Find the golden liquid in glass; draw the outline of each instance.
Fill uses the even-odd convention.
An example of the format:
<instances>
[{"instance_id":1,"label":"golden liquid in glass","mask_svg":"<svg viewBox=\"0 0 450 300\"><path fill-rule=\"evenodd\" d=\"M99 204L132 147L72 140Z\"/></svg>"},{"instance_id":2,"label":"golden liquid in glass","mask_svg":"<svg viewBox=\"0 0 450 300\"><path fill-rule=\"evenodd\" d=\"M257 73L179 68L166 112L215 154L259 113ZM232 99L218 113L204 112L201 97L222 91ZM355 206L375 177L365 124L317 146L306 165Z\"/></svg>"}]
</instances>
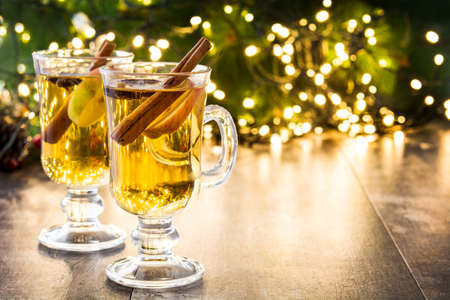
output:
<instances>
[{"instance_id":1,"label":"golden liquid in glass","mask_svg":"<svg viewBox=\"0 0 450 300\"><path fill-rule=\"evenodd\" d=\"M86 127L80 127L73 123L59 140L53 144L45 142L44 136L42 138L42 143L41 161L45 172L49 178L55 182L77 187L83 187L103 185L108 183L109 170L108 161L107 123L105 114L98 122ZM69 76L59 77L41 75L39 80L41 97L41 108L40 112L41 132L44 134L44 130L50 121L69 97L68 96L79 83L87 77L77 77ZM60 80L58 84L56 80Z\"/></svg>"},{"instance_id":2,"label":"golden liquid in glass","mask_svg":"<svg viewBox=\"0 0 450 300\"><path fill-rule=\"evenodd\" d=\"M192 195L198 192L200 173L201 135L204 103L207 95L203 92L200 97L196 100L192 110L179 128L174 132L162 134L159 138L150 138L143 133L130 144L123 146L112 140L110 147L111 171L111 182L112 192L119 205L128 212L139 215L154 216L163 216L170 215L186 206ZM111 128L115 127L153 93L159 90L118 89L106 88L106 99L108 106ZM185 91L180 89L169 90L165 89L166 93Z\"/></svg>"}]
</instances>

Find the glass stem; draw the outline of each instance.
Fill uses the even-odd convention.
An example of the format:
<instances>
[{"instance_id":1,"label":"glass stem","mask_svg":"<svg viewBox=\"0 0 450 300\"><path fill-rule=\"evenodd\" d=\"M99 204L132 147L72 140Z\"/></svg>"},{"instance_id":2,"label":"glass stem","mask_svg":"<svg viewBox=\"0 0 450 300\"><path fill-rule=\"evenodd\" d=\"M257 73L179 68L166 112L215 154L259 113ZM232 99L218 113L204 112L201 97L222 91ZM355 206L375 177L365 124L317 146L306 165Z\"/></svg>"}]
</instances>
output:
<instances>
[{"instance_id":1,"label":"glass stem","mask_svg":"<svg viewBox=\"0 0 450 300\"><path fill-rule=\"evenodd\" d=\"M74 227L79 227L94 226L98 225L98 216L103 212L104 208L102 200L98 193L98 188L74 188L68 187L66 196L61 203L62 210L66 213L69 226Z\"/></svg>"},{"instance_id":2,"label":"glass stem","mask_svg":"<svg viewBox=\"0 0 450 300\"><path fill-rule=\"evenodd\" d=\"M139 217L139 223L137 229L133 232L132 237L138 248L139 258L143 260L163 260L172 256L172 248L177 244L179 237L178 233L174 226L172 226L172 217L152 218Z\"/></svg>"}]
</instances>

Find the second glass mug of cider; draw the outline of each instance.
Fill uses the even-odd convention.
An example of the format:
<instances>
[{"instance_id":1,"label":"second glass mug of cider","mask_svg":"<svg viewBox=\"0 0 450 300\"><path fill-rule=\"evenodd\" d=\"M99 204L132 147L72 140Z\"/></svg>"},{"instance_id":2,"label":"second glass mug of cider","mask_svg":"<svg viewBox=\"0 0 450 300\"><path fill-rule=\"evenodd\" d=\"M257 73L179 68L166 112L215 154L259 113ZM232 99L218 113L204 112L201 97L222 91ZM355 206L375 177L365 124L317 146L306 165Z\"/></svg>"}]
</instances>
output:
<instances>
[{"instance_id":1,"label":"second glass mug of cider","mask_svg":"<svg viewBox=\"0 0 450 300\"><path fill-rule=\"evenodd\" d=\"M137 229L131 235L138 248L138 257L128 257L117 261L108 266L106 272L109 279L126 286L142 288L167 288L187 285L201 278L204 270L201 264L191 259L173 255L171 249L178 241L178 233L172 225L172 215L186 207L189 201L198 197L200 186L210 187L219 185L227 179L233 167L237 150L237 138L236 129L230 114L221 107L213 105L206 106L206 86L209 82L210 68L199 64L191 73L170 73L177 64L161 62L143 62L106 66L100 69L104 85L110 134L110 153L111 191L118 205L128 212L137 215L139 221ZM202 124L215 120L220 130L222 146L222 153L216 166L209 170L201 170ZM151 121L143 126L136 114L146 109ZM181 83L169 87L165 85L170 79ZM131 139L128 135L132 130L137 131Z\"/></svg>"},{"instance_id":2,"label":"second glass mug of cider","mask_svg":"<svg viewBox=\"0 0 450 300\"><path fill-rule=\"evenodd\" d=\"M108 63L131 62L135 56L131 53L117 50L111 56L99 58L92 50L59 49L54 51L46 50L34 52L33 56L40 97L40 117L42 142L41 160L45 173L53 181L67 186L67 193L61 204L62 209L67 215L67 223L63 225L55 225L41 231L39 242L50 248L69 251L88 252L117 247L125 241L125 232L114 225L101 225L97 218L103 210L102 200L98 194L98 187L108 183L109 177L108 149L106 116L102 83L98 70L93 71L95 65Z\"/></svg>"}]
</instances>

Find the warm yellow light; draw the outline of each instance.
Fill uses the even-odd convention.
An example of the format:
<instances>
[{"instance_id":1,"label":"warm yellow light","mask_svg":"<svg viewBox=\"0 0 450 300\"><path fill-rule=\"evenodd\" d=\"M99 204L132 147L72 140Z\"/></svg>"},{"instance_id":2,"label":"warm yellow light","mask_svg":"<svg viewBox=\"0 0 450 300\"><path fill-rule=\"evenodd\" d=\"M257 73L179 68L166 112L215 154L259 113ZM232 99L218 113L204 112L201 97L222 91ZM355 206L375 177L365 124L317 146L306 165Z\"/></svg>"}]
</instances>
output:
<instances>
[{"instance_id":1,"label":"warm yellow light","mask_svg":"<svg viewBox=\"0 0 450 300\"><path fill-rule=\"evenodd\" d=\"M22 82L18 84L18 95L22 97L28 97L30 94L30 89L28 85L26 83Z\"/></svg>"},{"instance_id":2,"label":"warm yellow light","mask_svg":"<svg viewBox=\"0 0 450 300\"><path fill-rule=\"evenodd\" d=\"M433 104L434 102L434 98L431 96L429 95L425 97L424 102L427 106L428 104L428 106Z\"/></svg>"},{"instance_id":3,"label":"warm yellow light","mask_svg":"<svg viewBox=\"0 0 450 300\"><path fill-rule=\"evenodd\" d=\"M285 71L287 75L294 75L296 71L295 67L291 64L285 66Z\"/></svg>"},{"instance_id":4,"label":"warm yellow light","mask_svg":"<svg viewBox=\"0 0 450 300\"><path fill-rule=\"evenodd\" d=\"M447 109L445 112L445 114L448 120L449 119L450 121L450 109Z\"/></svg>"},{"instance_id":5,"label":"warm yellow light","mask_svg":"<svg viewBox=\"0 0 450 300\"><path fill-rule=\"evenodd\" d=\"M39 102L40 98L39 100L39 94L38 93L34 93L33 98L36 102Z\"/></svg>"},{"instance_id":6,"label":"warm yellow light","mask_svg":"<svg viewBox=\"0 0 450 300\"><path fill-rule=\"evenodd\" d=\"M359 100L357 100L356 103L356 108L360 111L364 111L366 109L367 105L366 101L361 99Z\"/></svg>"},{"instance_id":7,"label":"warm yellow light","mask_svg":"<svg viewBox=\"0 0 450 300\"><path fill-rule=\"evenodd\" d=\"M331 102L335 105L339 105L340 104L342 100L340 96L338 96L340 95L336 93L332 93L330 98Z\"/></svg>"},{"instance_id":8,"label":"warm yellow light","mask_svg":"<svg viewBox=\"0 0 450 300\"><path fill-rule=\"evenodd\" d=\"M272 134L271 139L270 137L270 142L272 146L277 147L281 147L282 143L282 141L281 137L277 134Z\"/></svg>"},{"instance_id":9,"label":"warm yellow light","mask_svg":"<svg viewBox=\"0 0 450 300\"><path fill-rule=\"evenodd\" d=\"M225 93L221 90L215 90L213 94L214 97L219 100L223 100L225 97Z\"/></svg>"},{"instance_id":10,"label":"warm yellow light","mask_svg":"<svg viewBox=\"0 0 450 300\"><path fill-rule=\"evenodd\" d=\"M278 33L281 37L286 38L289 36L290 32L291 31L287 28L286 27L282 27Z\"/></svg>"},{"instance_id":11,"label":"warm yellow light","mask_svg":"<svg viewBox=\"0 0 450 300\"><path fill-rule=\"evenodd\" d=\"M88 38L90 38L94 37L96 33L95 29L89 26L87 26L84 31L84 35Z\"/></svg>"},{"instance_id":12,"label":"warm yellow light","mask_svg":"<svg viewBox=\"0 0 450 300\"><path fill-rule=\"evenodd\" d=\"M410 84L411 88L415 89L416 90L420 90L422 88L422 84L420 80L416 79L412 79L414 80L411 80Z\"/></svg>"},{"instance_id":13,"label":"warm yellow light","mask_svg":"<svg viewBox=\"0 0 450 300\"><path fill-rule=\"evenodd\" d=\"M303 18L299 20L299 25L302 26L306 26L308 23L307 19L305 18Z\"/></svg>"},{"instance_id":14,"label":"warm yellow light","mask_svg":"<svg viewBox=\"0 0 450 300\"><path fill-rule=\"evenodd\" d=\"M308 93L303 92L299 92L298 94L298 98L303 101L306 101L308 97L307 94Z\"/></svg>"},{"instance_id":15,"label":"warm yellow light","mask_svg":"<svg viewBox=\"0 0 450 300\"><path fill-rule=\"evenodd\" d=\"M375 33L375 30L372 28L368 28L364 31L364 35L366 38L373 37Z\"/></svg>"},{"instance_id":16,"label":"warm yellow light","mask_svg":"<svg viewBox=\"0 0 450 300\"><path fill-rule=\"evenodd\" d=\"M356 96L357 98L358 99L363 100L365 96L364 93L360 92L359 93L358 92Z\"/></svg>"},{"instance_id":17,"label":"warm yellow light","mask_svg":"<svg viewBox=\"0 0 450 300\"><path fill-rule=\"evenodd\" d=\"M367 134L372 134L376 132L376 127L372 124L368 124L364 126L364 132Z\"/></svg>"},{"instance_id":18,"label":"warm yellow light","mask_svg":"<svg viewBox=\"0 0 450 300\"><path fill-rule=\"evenodd\" d=\"M322 6L329 8L327 7L331 7L332 3L332 1L330 0L323 0L322 4L324 5Z\"/></svg>"},{"instance_id":19,"label":"warm yellow light","mask_svg":"<svg viewBox=\"0 0 450 300\"><path fill-rule=\"evenodd\" d=\"M377 88L373 85L369 86L369 92L373 94L375 94L377 92Z\"/></svg>"},{"instance_id":20,"label":"warm yellow light","mask_svg":"<svg viewBox=\"0 0 450 300\"><path fill-rule=\"evenodd\" d=\"M292 108L291 107L287 107L284 109L283 116L284 118L288 120L292 118L294 114L294 112Z\"/></svg>"},{"instance_id":21,"label":"warm yellow light","mask_svg":"<svg viewBox=\"0 0 450 300\"><path fill-rule=\"evenodd\" d=\"M17 34L18 32L19 34L23 32L24 30L24 25L22 23L18 22L19 23L16 23L14 28Z\"/></svg>"},{"instance_id":22,"label":"warm yellow light","mask_svg":"<svg viewBox=\"0 0 450 300\"><path fill-rule=\"evenodd\" d=\"M288 91L293 89L293 85L290 83L285 83L284 86L285 89L288 90Z\"/></svg>"},{"instance_id":23,"label":"warm yellow light","mask_svg":"<svg viewBox=\"0 0 450 300\"><path fill-rule=\"evenodd\" d=\"M306 74L307 76L312 78L313 76L314 78L315 72L315 71L311 69L308 69L306 72Z\"/></svg>"},{"instance_id":24,"label":"warm yellow light","mask_svg":"<svg viewBox=\"0 0 450 300\"><path fill-rule=\"evenodd\" d=\"M438 42L439 40L439 36L436 32L432 31L428 31L425 36L428 42L434 44Z\"/></svg>"},{"instance_id":25,"label":"warm yellow light","mask_svg":"<svg viewBox=\"0 0 450 300\"><path fill-rule=\"evenodd\" d=\"M31 37L29 33L28 32L24 32L21 37L21 38L24 43L28 43L30 41Z\"/></svg>"},{"instance_id":26,"label":"warm yellow light","mask_svg":"<svg viewBox=\"0 0 450 300\"><path fill-rule=\"evenodd\" d=\"M76 37L72 39L72 45L74 48L79 49L83 47L83 43L81 39L77 37Z\"/></svg>"},{"instance_id":27,"label":"warm yellow light","mask_svg":"<svg viewBox=\"0 0 450 300\"><path fill-rule=\"evenodd\" d=\"M374 37L370 37L368 40L368 44L373 46L374 45L377 43L377 39Z\"/></svg>"},{"instance_id":28,"label":"warm yellow light","mask_svg":"<svg viewBox=\"0 0 450 300\"><path fill-rule=\"evenodd\" d=\"M144 37L141 35L136 35L133 39L132 43L135 48L139 48L143 46L144 42Z\"/></svg>"},{"instance_id":29,"label":"warm yellow light","mask_svg":"<svg viewBox=\"0 0 450 300\"><path fill-rule=\"evenodd\" d=\"M157 46L158 47L162 49L167 49L170 45L169 41L165 39L159 39L156 44Z\"/></svg>"},{"instance_id":30,"label":"warm yellow light","mask_svg":"<svg viewBox=\"0 0 450 300\"><path fill-rule=\"evenodd\" d=\"M324 105L326 102L326 97L322 94L317 94L314 98L315 103L320 106Z\"/></svg>"},{"instance_id":31,"label":"warm yellow light","mask_svg":"<svg viewBox=\"0 0 450 300\"><path fill-rule=\"evenodd\" d=\"M325 22L329 17L329 13L325 10L320 10L320 11L316 13L316 20L320 23Z\"/></svg>"},{"instance_id":32,"label":"warm yellow light","mask_svg":"<svg viewBox=\"0 0 450 300\"><path fill-rule=\"evenodd\" d=\"M201 17L197 16L193 16L192 18L191 16L190 22L192 26L198 26L202 21Z\"/></svg>"},{"instance_id":33,"label":"warm yellow light","mask_svg":"<svg viewBox=\"0 0 450 300\"><path fill-rule=\"evenodd\" d=\"M294 52L294 48L292 44L290 43L286 43L283 47L283 51L287 54L292 55Z\"/></svg>"},{"instance_id":34,"label":"warm yellow light","mask_svg":"<svg viewBox=\"0 0 450 300\"><path fill-rule=\"evenodd\" d=\"M444 60L444 56L441 54L436 54L434 57L434 63L439 66L443 64Z\"/></svg>"},{"instance_id":35,"label":"warm yellow light","mask_svg":"<svg viewBox=\"0 0 450 300\"><path fill-rule=\"evenodd\" d=\"M398 123L403 124L406 122L406 118L403 116L399 116L397 119Z\"/></svg>"},{"instance_id":36,"label":"warm yellow light","mask_svg":"<svg viewBox=\"0 0 450 300\"><path fill-rule=\"evenodd\" d=\"M393 124L395 120L394 116L390 114L389 114L385 116L384 116L382 120L383 124L388 127L393 125Z\"/></svg>"},{"instance_id":37,"label":"warm yellow light","mask_svg":"<svg viewBox=\"0 0 450 300\"><path fill-rule=\"evenodd\" d=\"M7 28L4 26L0 26L0 36L5 36L7 33Z\"/></svg>"},{"instance_id":38,"label":"warm yellow light","mask_svg":"<svg viewBox=\"0 0 450 300\"><path fill-rule=\"evenodd\" d=\"M362 120L365 122L369 122L373 121L372 117L370 115L366 114L362 116Z\"/></svg>"},{"instance_id":39,"label":"warm yellow light","mask_svg":"<svg viewBox=\"0 0 450 300\"><path fill-rule=\"evenodd\" d=\"M306 133L310 131L312 127L310 123L308 122L306 122L302 124L301 128L303 133Z\"/></svg>"},{"instance_id":40,"label":"warm yellow light","mask_svg":"<svg viewBox=\"0 0 450 300\"><path fill-rule=\"evenodd\" d=\"M352 124L350 127L350 131L352 134L356 134L360 132L361 130L361 126L358 124Z\"/></svg>"},{"instance_id":41,"label":"warm yellow light","mask_svg":"<svg viewBox=\"0 0 450 300\"><path fill-rule=\"evenodd\" d=\"M386 67L387 65L387 61L384 59L380 59L379 61L379 65L382 67Z\"/></svg>"},{"instance_id":42,"label":"warm yellow light","mask_svg":"<svg viewBox=\"0 0 450 300\"><path fill-rule=\"evenodd\" d=\"M349 123L347 123L343 122L345 123L340 123L338 126L338 130L342 132L347 132L349 128Z\"/></svg>"},{"instance_id":43,"label":"warm yellow light","mask_svg":"<svg viewBox=\"0 0 450 300\"><path fill-rule=\"evenodd\" d=\"M396 144L404 142L403 141L405 136L403 132L401 131L395 131L393 137L394 137L394 141Z\"/></svg>"},{"instance_id":44,"label":"warm yellow light","mask_svg":"<svg viewBox=\"0 0 450 300\"><path fill-rule=\"evenodd\" d=\"M346 119L352 114L346 109L338 109L336 112L336 116L340 119Z\"/></svg>"},{"instance_id":45,"label":"warm yellow light","mask_svg":"<svg viewBox=\"0 0 450 300\"><path fill-rule=\"evenodd\" d=\"M116 36L114 32L108 32L106 35L106 39L110 41L114 41Z\"/></svg>"},{"instance_id":46,"label":"warm yellow light","mask_svg":"<svg viewBox=\"0 0 450 300\"><path fill-rule=\"evenodd\" d=\"M324 81L324 75L320 73L317 73L314 78L314 83L318 86L319 86L323 85Z\"/></svg>"},{"instance_id":47,"label":"warm yellow light","mask_svg":"<svg viewBox=\"0 0 450 300\"><path fill-rule=\"evenodd\" d=\"M209 82L206 88L206 92L209 93L211 93L215 91L216 89L216 85L215 83L211 81L212 82Z\"/></svg>"},{"instance_id":48,"label":"warm yellow light","mask_svg":"<svg viewBox=\"0 0 450 300\"><path fill-rule=\"evenodd\" d=\"M359 121L359 119L358 115L354 114L351 114L349 118L348 118L351 123L355 123Z\"/></svg>"},{"instance_id":49,"label":"warm yellow light","mask_svg":"<svg viewBox=\"0 0 450 300\"><path fill-rule=\"evenodd\" d=\"M275 35L273 33L269 33L267 36L267 40L270 42L274 41L275 39Z\"/></svg>"},{"instance_id":50,"label":"warm yellow light","mask_svg":"<svg viewBox=\"0 0 450 300\"><path fill-rule=\"evenodd\" d=\"M450 99L446 99L443 104L444 108L448 109L446 110L450 109Z\"/></svg>"},{"instance_id":51,"label":"warm yellow light","mask_svg":"<svg viewBox=\"0 0 450 300\"><path fill-rule=\"evenodd\" d=\"M259 130L259 134L262 136L266 136L270 131L270 129L268 125L264 125L262 126L261 126Z\"/></svg>"},{"instance_id":52,"label":"warm yellow light","mask_svg":"<svg viewBox=\"0 0 450 300\"><path fill-rule=\"evenodd\" d=\"M21 63L22 64L18 64L17 67L17 71L20 75L21 74L25 73L26 69L26 66L25 65Z\"/></svg>"},{"instance_id":53,"label":"warm yellow light","mask_svg":"<svg viewBox=\"0 0 450 300\"><path fill-rule=\"evenodd\" d=\"M310 23L308 26L308 28L309 30L314 32L315 30L316 32L317 27L314 23Z\"/></svg>"},{"instance_id":54,"label":"warm yellow light","mask_svg":"<svg viewBox=\"0 0 450 300\"><path fill-rule=\"evenodd\" d=\"M334 48L335 48L336 53L340 53L345 51L345 47L343 43L340 42L336 44Z\"/></svg>"},{"instance_id":55,"label":"warm yellow light","mask_svg":"<svg viewBox=\"0 0 450 300\"><path fill-rule=\"evenodd\" d=\"M283 27L281 24L277 23L276 23L271 26L271 30L275 33L279 33L280 31Z\"/></svg>"},{"instance_id":56,"label":"warm yellow light","mask_svg":"<svg viewBox=\"0 0 450 300\"><path fill-rule=\"evenodd\" d=\"M246 22L252 22L254 18L254 15L250 13L247 13L244 18Z\"/></svg>"},{"instance_id":57,"label":"warm yellow light","mask_svg":"<svg viewBox=\"0 0 450 300\"><path fill-rule=\"evenodd\" d=\"M59 47L58 43L56 42L51 42L49 45L48 49L51 51L56 51Z\"/></svg>"},{"instance_id":58,"label":"warm yellow light","mask_svg":"<svg viewBox=\"0 0 450 300\"><path fill-rule=\"evenodd\" d=\"M367 85L368 84L369 84L372 78L372 76L368 73L364 73L361 79L362 83Z\"/></svg>"},{"instance_id":59,"label":"warm yellow light","mask_svg":"<svg viewBox=\"0 0 450 300\"><path fill-rule=\"evenodd\" d=\"M239 126L242 127L246 126L247 124L247 120L242 118L241 117L238 121Z\"/></svg>"},{"instance_id":60,"label":"warm yellow light","mask_svg":"<svg viewBox=\"0 0 450 300\"><path fill-rule=\"evenodd\" d=\"M282 128L280 131L281 136L281 140L283 143L288 141L289 140L290 132L287 128Z\"/></svg>"},{"instance_id":61,"label":"warm yellow light","mask_svg":"<svg viewBox=\"0 0 450 300\"><path fill-rule=\"evenodd\" d=\"M255 47L257 46L252 45L245 47L245 55L249 57L255 56L259 51L259 48Z\"/></svg>"},{"instance_id":62,"label":"warm yellow light","mask_svg":"<svg viewBox=\"0 0 450 300\"><path fill-rule=\"evenodd\" d=\"M254 107L255 106L255 102L253 98L250 98L248 97L243 100L243 104L244 108L250 109Z\"/></svg>"},{"instance_id":63,"label":"warm yellow light","mask_svg":"<svg viewBox=\"0 0 450 300\"><path fill-rule=\"evenodd\" d=\"M152 1L150 0L143 0L143 4L147 6L151 4Z\"/></svg>"},{"instance_id":64,"label":"warm yellow light","mask_svg":"<svg viewBox=\"0 0 450 300\"><path fill-rule=\"evenodd\" d=\"M150 57L151 60L153 61L157 61L161 58L162 54L161 50L157 47L152 45L152 46L149 47Z\"/></svg>"},{"instance_id":65,"label":"warm yellow light","mask_svg":"<svg viewBox=\"0 0 450 300\"><path fill-rule=\"evenodd\" d=\"M209 21L205 21L204 23L203 21L202 28L206 30L207 30L211 28L211 23Z\"/></svg>"},{"instance_id":66,"label":"warm yellow light","mask_svg":"<svg viewBox=\"0 0 450 300\"><path fill-rule=\"evenodd\" d=\"M351 19L348 21L347 30L349 32L353 32L357 26L357 21L355 19Z\"/></svg>"},{"instance_id":67,"label":"warm yellow light","mask_svg":"<svg viewBox=\"0 0 450 300\"><path fill-rule=\"evenodd\" d=\"M225 5L224 8L224 12L227 14L231 14L233 10L232 6L228 5Z\"/></svg>"},{"instance_id":68,"label":"warm yellow light","mask_svg":"<svg viewBox=\"0 0 450 300\"><path fill-rule=\"evenodd\" d=\"M368 14L364 14L362 17L363 22L367 24L371 22L371 16Z\"/></svg>"},{"instance_id":69,"label":"warm yellow light","mask_svg":"<svg viewBox=\"0 0 450 300\"><path fill-rule=\"evenodd\" d=\"M314 128L314 133L318 135L322 134L323 132L323 128L319 126L318 126Z\"/></svg>"},{"instance_id":70,"label":"warm yellow light","mask_svg":"<svg viewBox=\"0 0 450 300\"><path fill-rule=\"evenodd\" d=\"M276 56L281 56L283 54L283 50L280 45L276 44L273 47L273 54Z\"/></svg>"},{"instance_id":71,"label":"warm yellow light","mask_svg":"<svg viewBox=\"0 0 450 300\"><path fill-rule=\"evenodd\" d=\"M281 57L281 61L286 64L290 63L291 61L291 57L289 55L285 54Z\"/></svg>"},{"instance_id":72,"label":"warm yellow light","mask_svg":"<svg viewBox=\"0 0 450 300\"><path fill-rule=\"evenodd\" d=\"M332 63L334 66L338 66L342 64L343 62L341 58L334 58L332 61Z\"/></svg>"},{"instance_id":73,"label":"warm yellow light","mask_svg":"<svg viewBox=\"0 0 450 300\"><path fill-rule=\"evenodd\" d=\"M330 73L332 68L331 65L332 64L326 63L324 64L320 67L320 71L324 74L328 74Z\"/></svg>"},{"instance_id":74,"label":"warm yellow light","mask_svg":"<svg viewBox=\"0 0 450 300\"><path fill-rule=\"evenodd\" d=\"M300 113L301 111L301 106L297 105L294 105L293 107L293 111L296 113Z\"/></svg>"}]
</instances>

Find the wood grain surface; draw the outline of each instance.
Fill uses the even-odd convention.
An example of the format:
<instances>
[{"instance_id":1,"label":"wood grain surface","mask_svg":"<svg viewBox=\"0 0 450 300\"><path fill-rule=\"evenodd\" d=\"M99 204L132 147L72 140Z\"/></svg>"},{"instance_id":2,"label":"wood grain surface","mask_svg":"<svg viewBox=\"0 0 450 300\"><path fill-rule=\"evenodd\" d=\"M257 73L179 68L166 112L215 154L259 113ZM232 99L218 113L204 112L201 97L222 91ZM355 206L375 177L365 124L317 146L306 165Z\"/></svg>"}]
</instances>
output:
<instances>
[{"instance_id":1,"label":"wood grain surface","mask_svg":"<svg viewBox=\"0 0 450 300\"><path fill-rule=\"evenodd\" d=\"M439 149L423 155L420 151L408 158L406 149L401 156L404 162L399 164L398 157L383 156L377 147L384 147L381 139L366 147L363 157L346 139L333 134L296 140L277 150L267 146L241 147L235 169L229 181L221 187L202 191L200 199L194 199L186 210L176 216L175 223L180 234L180 241L175 250L176 254L198 259L206 268L204 280L186 288L160 292L124 288L107 280L104 270L107 264L121 257L135 254L136 249L128 239L125 247L88 255L59 252L38 245L37 237L42 227L65 222L65 217L59 207L65 188L49 181L38 164L30 165L18 172L10 174L0 173L0 299L263 299L424 299L422 288L428 298L433 299L446 294L444 273L448 274L448 246L448 220L435 204L448 209L448 181L429 182L428 190L434 197L414 196L414 209L429 208L429 224L425 227L408 217L409 202L402 202L403 210L397 211L389 207L390 197L405 198L418 192L409 186L414 185L414 174L402 179L400 170L412 161L422 169L414 169L418 186L427 184L421 177L427 169L427 176L448 176L448 166L436 165L449 160L450 143L447 137L444 147L442 139L450 131L441 131L434 140L426 142ZM103 223L114 223L129 232L136 226L137 219L119 208L104 187L101 192L105 203L105 211L100 217ZM407 233L395 230L394 226L406 227ZM433 230L437 235L427 236L427 230ZM427 251L431 255L429 260L425 259ZM441 187L435 189L431 188L438 183Z\"/></svg>"}]
</instances>

